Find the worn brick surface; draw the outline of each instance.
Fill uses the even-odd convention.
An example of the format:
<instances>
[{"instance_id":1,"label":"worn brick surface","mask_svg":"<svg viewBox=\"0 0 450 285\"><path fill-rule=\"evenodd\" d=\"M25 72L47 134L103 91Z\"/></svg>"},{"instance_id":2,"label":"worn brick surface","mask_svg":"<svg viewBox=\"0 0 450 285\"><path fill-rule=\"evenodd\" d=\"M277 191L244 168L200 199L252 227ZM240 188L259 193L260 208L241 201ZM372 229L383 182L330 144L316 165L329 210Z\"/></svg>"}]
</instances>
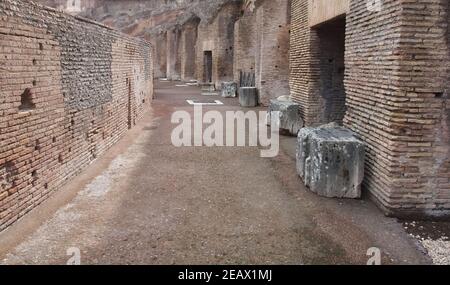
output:
<instances>
[{"instance_id":1,"label":"worn brick surface","mask_svg":"<svg viewBox=\"0 0 450 285\"><path fill-rule=\"evenodd\" d=\"M99 24L64 14L28 1L14 0L0 0L0 142L0 230L4 229L39 204L97 157L119 140L136 122L141 117L152 97L152 78L151 47L147 42L131 38Z\"/></svg>"},{"instance_id":2,"label":"worn brick surface","mask_svg":"<svg viewBox=\"0 0 450 285\"><path fill-rule=\"evenodd\" d=\"M196 79L195 65L197 34L198 25L200 20L199 18L195 18L185 24L182 29L181 48L180 56L181 58L181 80L186 81L192 80Z\"/></svg>"},{"instance_id":3,"label":"worn brick surface","mask_svg":"<svg viewBox=\"0 0 450 285\"><path fill-rule=\"evenodd\" d=\"M450 208L449 107L449 25L450 17L448 0L412 0L408 1L390 0L382 1L381 9L370 9L365 0L350 0L350 10L346 16L345 45L345 90L346 111L343 123L361 137L367 145L366 173L364 188L386 213L396 215L449 216ZM340 121L336 118L330 118L323 98L324 79L327 69L323 65L323 55L330 56L323 48L334 40L328 33L334 29L328 23L317 27L309 27L308 0L294 0L292 4L291 71L290 85L292 98L301 105L301 113L307 125L319 124L329 120Z\"/></svg>"},{"instance_id":4,"label":"worn brick surface","mask_svg":"<svg viewBox=\"0 0 450 285\"><path fill-rule=\"evenodd\" d=\"M265 0L260 3L256 13L257 36L256 61L256 86L258 90L261 104L268 106L271 99L275 99L281 96L287 96L290 94L289 83L289 36L291 8L291 0Z\"/></svg>"},{"instance_id":5,"label":"worn brick surface","mask_svg":"<svg viewBox=\"0 0 450 285\"><path fill-rule=\"evenodd\" d=\"M240 7L239 3L231 2L229 3L224 5L215 17L209 22L202 21L199 25L196 52L196 68L197 80L200 82L204 82L204 51L212 51L212 80L217 89L220 89L221 82L233 81L234 25L240 14Z\"/></svg>"}]
</instances>

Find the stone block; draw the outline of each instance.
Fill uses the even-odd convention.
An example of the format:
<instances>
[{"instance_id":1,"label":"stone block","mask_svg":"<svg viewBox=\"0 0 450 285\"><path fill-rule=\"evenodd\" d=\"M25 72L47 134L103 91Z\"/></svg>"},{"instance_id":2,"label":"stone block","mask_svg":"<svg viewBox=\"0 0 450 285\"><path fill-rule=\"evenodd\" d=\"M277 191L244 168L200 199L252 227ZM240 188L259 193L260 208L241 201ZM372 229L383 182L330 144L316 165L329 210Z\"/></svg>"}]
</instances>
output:
<instances>
[{"instance_id":1,"label":"stone block","mask_svg":"<svg viewBox=\"0 0 450 285\"><path fill-rule=\"evenodd\" d=\"M256 87L240 87L239 90L239 102L242 107L254 107L258 106L258 91Z\"/></svg>"},{"instance_id":2,"label":"stone block","mask_svg":"<svg viewBox=\"0 0 450 285\"><path fill-rule=\"evenodd\" d=\"M333 198L361 198L361 185L363 180L364 174L365 147L363 142L356 138L350 130L338 126L334 124L330 124L317 128L305 128L301 129L298 135L297 152L297 171L304 181L305 185L313 192L321 196Z\"/></svg>"},{"instance_id":3,"label":"stone block","mask_svg":"<svg viewBox=\"0 0 450 285\"><path fill-rule=\"evenodd\" d=\"M212 83L205 83L201 84L201 90L204 92L212 92L216 91L215 85Z\"/></svg>"},{"instance_id":4,"label":"stone block","mask_svg":"<svg viewBox=\"0 0 450 285\"><path fill-rule=\"evenodd\" d=\"M272 124L271 123L271 118L274 112L278 112L279 117L280 121L280 133L288 135L296 136L304 124L299 112L300 105L293 102L285 99L285 97L281 97L275 100L271 100L270 102L267 120L268 125Z\"/></svg>"},{"instance_id":5,"label":"stone block","mask_svg":"<svg viewBox=\"0 0 450 285\"><path fill-rule=\"evenodd\" d=\"M234 82L223 82L221 85L221 96L224 98L235 98L237 95L237 84Z\"/></svg>"}]
</instances>

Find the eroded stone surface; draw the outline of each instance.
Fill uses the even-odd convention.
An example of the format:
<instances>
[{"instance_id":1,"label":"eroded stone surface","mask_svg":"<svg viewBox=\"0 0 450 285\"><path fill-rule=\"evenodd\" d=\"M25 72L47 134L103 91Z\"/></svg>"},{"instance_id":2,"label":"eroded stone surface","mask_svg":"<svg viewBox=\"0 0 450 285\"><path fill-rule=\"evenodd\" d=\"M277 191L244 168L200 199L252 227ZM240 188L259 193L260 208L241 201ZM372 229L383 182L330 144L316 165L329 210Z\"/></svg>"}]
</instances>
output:
<instances>
[{"instance_id":1,"label":"eroded stone surface","mask_svg":"<svg viewBox=\"0 0 450 285\"><path fill-rule=\"evenodd\" d=\"M237 94L237 84L234 82L223 82L221 85L221 96L225 98L235 98Z\"/></svg>"},{"instance_id":2,"label":"eroded stone surface","mask_svg":"<svg viewBox=\"0 0 450 285\"><path fill-rule=\"evenodd\" d=\"M360 198L361 194L361 186L364 175L364 170L365 148L364 143L357 139L350 130L332 124L316 128L305 128L301 129L298 136L297 163L297 171L311 191L321 196L333 198Z\"/></svg>"},{"instance_id":3,"label":"eroded stone surface","mask_svg":"<svg viewBox=\"0 0 450 285\"><path fill-rule=\"evenodd\" d=\"M258 92L256 87L240 87L239 90L239 101L241 106L244 107L254 107L258 106Z\"/></svg>"},{"instance_id":4,"label":"eroded stone surface","mask_svg":"<svg viewBox=\"0 0 450 285\"><path fill-rule=\"evenodd\" d=\"M270 103L268 115L268 119L267 121L270 126L271 122L271 118L275 111L278 115L280 119L280 131L285 134L296 136L301 128L303 127L303 121L300 116L299 111L299 104L286 100L285 95L276 100L271 100Z\"/></svg>"}]
</instances>

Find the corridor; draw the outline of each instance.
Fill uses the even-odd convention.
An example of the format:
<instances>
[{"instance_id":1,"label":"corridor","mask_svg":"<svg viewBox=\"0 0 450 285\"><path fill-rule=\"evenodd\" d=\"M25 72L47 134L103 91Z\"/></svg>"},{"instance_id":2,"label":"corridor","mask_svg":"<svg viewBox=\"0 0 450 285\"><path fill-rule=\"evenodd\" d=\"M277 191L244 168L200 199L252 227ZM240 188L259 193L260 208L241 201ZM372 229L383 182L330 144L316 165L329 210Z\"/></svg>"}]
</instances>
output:
<instances>
[{"instance_id":1,"label":"corridor","mask_svg":"<svg viewBox=\"0 0 450 285\"><path fill-rule=\"evenodd\" d=\"M222 100L223 106L209 106L204 110L240 110L237 100L202 96L198 87L189 86L177 87L179 83L156 82L152 109L124 139L91 165L77 178L21 220L0 234L0 264L66 264L70 256L70 249L80 249L81 264L367 264L367 249L374 247L380 247L384 264L413 264L429 262L396 220L384 217L371 202L364 200L332 200L318 197L307 191L295 172L295 138L282 137L280 154L274 158L261 158L258 147L173 147L171 141L171 132L175 126L171 122L172 112L179 110L194 111L185 100ZM61 197L70 192L72 197Z\"/></svg>"}]
</instances>

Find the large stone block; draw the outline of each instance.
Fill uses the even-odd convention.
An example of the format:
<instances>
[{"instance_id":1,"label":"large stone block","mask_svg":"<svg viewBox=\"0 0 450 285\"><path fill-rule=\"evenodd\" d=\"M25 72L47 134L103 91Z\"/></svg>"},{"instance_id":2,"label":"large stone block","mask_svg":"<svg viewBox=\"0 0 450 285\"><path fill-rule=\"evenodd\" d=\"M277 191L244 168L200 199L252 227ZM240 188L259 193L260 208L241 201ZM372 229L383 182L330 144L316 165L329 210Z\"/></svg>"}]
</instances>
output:
<instances>
[{"instance_id":1,"label":"large stone block","mask_svg":"<svg viewBox=\"0 0 450 285\"><path fill-rule=\"evenodd\" d=\"M225 98L235 98L237 94L237 84L234 82L223 82L221 85L221 96Z\"/></svg>"},{"instance_id":2,"label":"large stone block","mask_svg":"<svg viewBox=\"0 0 450 285\"><path fill-rule=\"evenodd\" d=\"M280 121L280 133L284 134L296 136L304 124L299 112L300 105L288 100L284 97L281 97L276 100L271 100L270 102L268 116L267 121L270 126L271 122L271 118L274 112L278 112L279 117Z\"/></svg>"},{"instance_id":3,"label":"large stone block","mask_svg":"<svg viewBox=\"0 0 450 285\"><path fill-rule=\"evenodd\" d=\"M363 180L364 174L365 147L363 142L356 138L350 130L332 124L316 128L305 128L301 129L298 135L297 156L297 171L311 191L321 196L333 198L361 198L361 185Z\"/></svg>"},{"instance_id":4,"label":"large stone block","mask_svg":"<svg viewBox=\"0 0 450 285\"><path fill-rule=\"evenodd\" d=\"M244 107L254 107L258 106L258 91L256 87L240 87L239 90L239 101L241 106Z\"/></svg>"}]
</instances>

